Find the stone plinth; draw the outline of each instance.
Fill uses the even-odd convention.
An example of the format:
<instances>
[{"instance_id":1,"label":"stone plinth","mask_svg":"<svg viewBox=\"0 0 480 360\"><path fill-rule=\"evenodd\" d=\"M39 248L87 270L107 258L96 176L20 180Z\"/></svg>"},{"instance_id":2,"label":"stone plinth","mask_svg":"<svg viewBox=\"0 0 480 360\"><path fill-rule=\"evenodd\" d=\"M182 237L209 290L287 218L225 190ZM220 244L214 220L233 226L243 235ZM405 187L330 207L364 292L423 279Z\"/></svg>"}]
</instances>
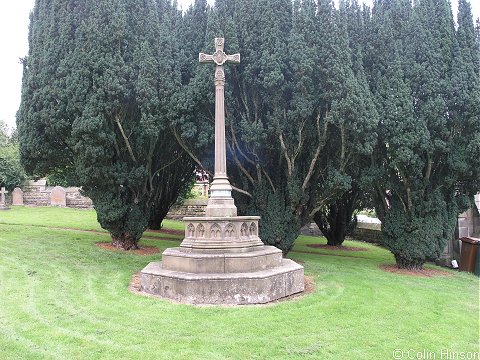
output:
<instances>
[{"instance_id":1,"label":"stone plinth","mask_svg":"<svg viewBox=\"0 0 480 360\"><path fill-rule=\"evenodd\" d=\"M282 254L280 250L274 247L268 246L251 252L244 252L196 253L184 248L170 248L165 251L162 256L163 267L174 271L194 273L203 273L207 272L220 273L232 273L254 271L264 270L282 265Z\"/></svg>"},{"instance_id":2,"label":"stone plinth","mask_svg":"<svg viewBox=\"0 0 480 360\"><path fill-rule=\"evenodd\" d=\"M236 216L234 217L186 217L185 238L179 247L166 249L162 255L162 261L151 263L141 271L141 285L143 291L181 302L197 304L246 304L265 303L304 291L304 272L303 267L288 259L283 259L281 251L275 247L264 245L258 235L258 216Z\"/></svg>"},{"instance_id":3,"label":"stone plinth","mask_svg":"<svg viewBox=\"0 0 480 360\"><path fill-rule=\"evenodd\" d=\"M142 270L141 283L143 291L165 297L176 301L197 304L254 304L270 302L300 292L304 291L304 274L303 267L288 259L283 259L281 265L269 269L251 272L235 273L188 273L175 271L164 268L161 262L151 263Z\"/></svg>"}]
</instances>

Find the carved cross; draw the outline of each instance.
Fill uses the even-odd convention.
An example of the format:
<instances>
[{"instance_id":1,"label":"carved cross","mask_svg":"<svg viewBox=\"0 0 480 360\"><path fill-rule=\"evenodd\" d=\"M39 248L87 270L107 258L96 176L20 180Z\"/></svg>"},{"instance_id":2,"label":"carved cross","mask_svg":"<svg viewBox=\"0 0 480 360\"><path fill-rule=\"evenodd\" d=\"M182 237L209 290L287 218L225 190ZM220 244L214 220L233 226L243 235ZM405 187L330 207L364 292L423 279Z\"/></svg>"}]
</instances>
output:
<instances>
[{"instance_id":1,"label":"carved cross","mask_svg":"<svg viewBox=\"0 0 480 360\"><path fill-rule=\"evenodd\" d=\"M209 204L211 199L231 199L229 207L232 210L228 210L224 207L225 201L223 204L221 213L227 216L231 216L236 215L236 211L231 194L232 189L227 177L226 170L226 153L225 130L225 119L224 96L225 77L224 66L225 63L240 63L240 54L228 55L224 53L224 38L215 38L215 53L210 55L202 53L199 54L199 63L213 63L216 65L215 74L215 173L211 188ZM207 217L209 213L210 209L207 205Z\"/></svg>"},{"instance_id":2,"label":"carved cross","mask_svg":"<svg viewBox=\"0 0 480 360\"><path fill-rule=\"evenodd\" d=\"M225 77L223 65L226 63L240 63L240 54L228 55L224 52L224 38L215 38L215 46L216 50L214 54L211 55L203 53L199 53L199 63L210 63L212 62L216 64L215 81L225 81Z\"/></svg>"}]
</instances>

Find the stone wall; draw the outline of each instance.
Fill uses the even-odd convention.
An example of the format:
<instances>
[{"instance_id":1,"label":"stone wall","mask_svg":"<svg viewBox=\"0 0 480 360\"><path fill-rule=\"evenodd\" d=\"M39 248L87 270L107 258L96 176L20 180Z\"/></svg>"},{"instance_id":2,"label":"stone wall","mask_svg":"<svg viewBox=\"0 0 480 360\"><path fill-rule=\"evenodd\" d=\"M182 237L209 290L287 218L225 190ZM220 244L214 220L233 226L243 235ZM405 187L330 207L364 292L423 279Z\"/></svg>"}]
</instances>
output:
<instances>
[{"instance_id":1,"label":"stone wall","mask_svg":"<svg viewBox=\"0 0 480 360\"><path fill-rule=\"evenodd\" d=\"M45 180L38 181L30 181L19 188L23 191L23 206L48 206L52 205L52 191L55 187L51 186L47 186ZM64 190L66 207L74 208L89 209L93 208L92 201L87 197L82 196L80 193L80 188L76 187L71 187L65 188L57 187L57 189ZM11 194L8 194L7 199L7 204L12 205L12 198Z\"/></svg>"},{"instance_id":2,"label":"stone wall","mask_svg":"<svg viewBox=\"0 0 480 360\"><path fill-rule=\"evenodd\" d=\"M474 236L480 234L480 219L479 210L475 207L459 215L458 220L458 238Z\"/></svg>"},{"instance_id":3,"label":"stone wall","mask_svg":"<svg viewBox=\"0 0 480 360\"><path fill-rule=\"evenodd\" d=\"M205 209L207 205L207 199L186 199L183 205L175 205L171 207L169 213L167 214L167 218L172 219L181 219L188 216L205 216Z\"/></svg>"},{"instance_id":4,"label":"stone wall","mask_svg":"<svg viewBox=\"0 0 480 360\"><path fill-rule=\"evenodd\" d=\"M381 225L378 224L358 222L356 227L353 232L351 238L355 240L367 242L381 244ZM318 236L323 236L317 225L315 223L311 223L301 228L301 235Z\"/></svg>"},{"instance_id":5,"label":"stone wall","mask_svg":"<svg viewBox=\"0 0 480 360\"><path fill-rule=\"evenodd\" d=\"M77 187L67 187L69 188L65 188L66 192L66 205L67 207L84 209L89 209L93 208L93 204L90 198L81 195L80 191L81 189Z\"/></svg>"},{"instance_id":6,"label":"stone wall","mask_svg":"<svg viewBox=\"0 0 480 360\"><path fill-rule=\"evenodd\" d=\"M25 206L50 206L50 191L48 191L46 185L37 185L29 183L28 185L20 187L23 192L23 200Z\"/></svg>"},{"instance_id":7,"label":"stone wall","mask_svg":"<svg viewBox=\"0 0 480 360\"><path fill-rule=\"evenodd\" d=\"M352 237L353 239L370 243L381 244L381 224L361 223L359 222L353 232Z\"/></svg>"}]
</instances>

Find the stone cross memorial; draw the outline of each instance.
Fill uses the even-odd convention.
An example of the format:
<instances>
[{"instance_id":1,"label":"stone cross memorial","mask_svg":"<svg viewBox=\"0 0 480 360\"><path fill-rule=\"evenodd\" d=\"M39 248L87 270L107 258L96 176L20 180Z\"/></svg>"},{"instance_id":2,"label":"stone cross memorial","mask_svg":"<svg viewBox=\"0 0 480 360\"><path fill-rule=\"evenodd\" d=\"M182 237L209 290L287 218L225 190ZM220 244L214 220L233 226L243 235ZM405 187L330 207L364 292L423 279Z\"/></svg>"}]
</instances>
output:
<instances>
[{"instance_id":1,"label":"stone cross memorial","mask_svg":"<svg viewBox=\"0 0 480 360\"><path fill-rule=\"evenodd\" d=\"M232 63L236 64L240 63L240 54L226 55L224 51L224 38L215 38L215 45L216 51L211 56L200 52L199 57L199 63L215 63L215 162L215 169L214 178L210 188L210 196L206 211L206 216L237 216L237 211L231 194L232 188L227 177L226 164L225 120L224 96L225 78L224 63Z\"/></svg>"},{"instance_id":2,"label":"stone cross memorial","mask_svg":"<svg viewBox=\"0 0 480 360\"><path fill-rule=\"evenodd\" d=\"M7 191L6 191L5 187L2 187L0 190L0 210L9 210L9 208L6 204L6 200L5 195L9 192Z\"/></svg>"},{"instance_id":3,"label":"stone cross memorial","mask_svg":"<svg viewBox=\"0 0 480 360\"><path fill-rule=\"evenodd\" d=\"M141 272L141 285L142 291L182 302L201 304L246 304L265 303L304 291L304 272L303 267L288 259L283 259L281 250L275 247L264 245L259 237L258 216L237 216L237 209L231 194L232 188L227 176L226 165L225 121L224 97L225 75L223 64L230 62L239 64L241 54L227 55L224 51L224 38L215 38L216 52L211 55L199 53L199 62L215 63L215 173L207 206L205 217L185 217L185 237L179 247L166 249L162 255L162 261L149 263Z\"/></svg>"}]
</instances>

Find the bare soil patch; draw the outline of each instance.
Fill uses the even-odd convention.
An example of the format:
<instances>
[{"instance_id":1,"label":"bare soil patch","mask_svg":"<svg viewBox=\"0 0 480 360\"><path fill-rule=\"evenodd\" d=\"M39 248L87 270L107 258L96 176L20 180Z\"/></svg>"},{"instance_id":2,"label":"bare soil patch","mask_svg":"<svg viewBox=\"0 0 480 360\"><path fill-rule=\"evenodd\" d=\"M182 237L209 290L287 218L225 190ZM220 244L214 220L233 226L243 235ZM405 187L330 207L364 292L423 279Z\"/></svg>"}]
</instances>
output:
<instances>
[{"instance_id":1,"label":"bare soil patch","mask_svg":"<svg viewBox=\"0 0 480 360\"><path fill-rule=\"evenodd\" d=\"M412 276L421 277L429 277L427 278L438 276L451 276L452 274L448 272L442 270L432 269L426 268L421 270L417 270L399 269L396 265L388 264L382 264L378 267L384 271L392 273Z\"/></svg>"},{"instance_id":2,"label":"bare soil patch","mask_svg":"<svg viewBox=\"0 0 480 360\"><path fill-rule=\"evenodd\" d=\"M100 242L95 244L97 245L97 246L106 250L118 252L131 253L133 253L140 256L145 256L160 253L160 249L156 247L148 246L142 246L138 248L140 249L134 250L129 250L127 251L119 249L115 247L110 243L104 243Z\"/></svg>"},{"instance_id":3,"label":"bare soil patch","mask_svg":"<svg viewBox=\"0 0 480 360\"><path fill-rule=\"evenodd\" d=\"M353 252L362 251L368 251L368 249L359 247L343 246L333 246L322 244L308 244L307 247L323 249L328 250L332 250L349 251Z\"/></svg>"}]
</instances>

